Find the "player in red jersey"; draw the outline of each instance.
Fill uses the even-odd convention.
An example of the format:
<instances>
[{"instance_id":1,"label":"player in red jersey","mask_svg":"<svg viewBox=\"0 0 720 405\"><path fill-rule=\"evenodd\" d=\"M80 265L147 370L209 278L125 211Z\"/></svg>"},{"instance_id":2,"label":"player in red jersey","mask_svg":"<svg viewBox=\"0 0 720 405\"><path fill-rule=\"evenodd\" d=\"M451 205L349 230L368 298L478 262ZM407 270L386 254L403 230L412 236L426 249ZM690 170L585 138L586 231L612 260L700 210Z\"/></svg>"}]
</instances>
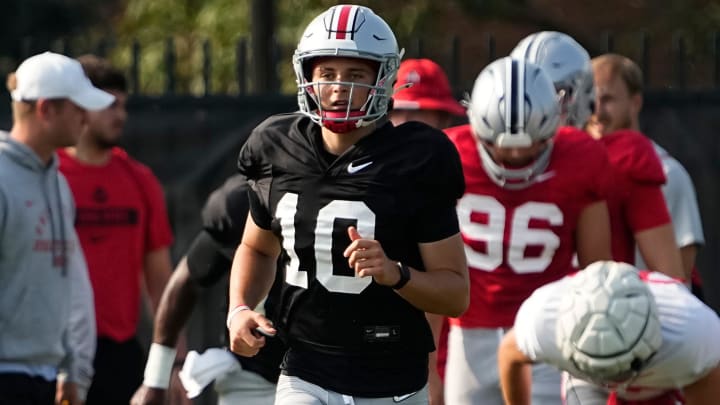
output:
<instances>
[{"instance_id":1,"label":"player in red jersey","mask_svg":"<svg viewBox=\"0 0 720 405\"><path fill-rule=\"evenodd\" d=\"M631 126L624 125L639 107L629 102L618 105L617 92L623 89L613 88L616 110L607 110L609 90L603 82L599 88L597 71L593 82L593 68L587 51L571 37L560 32L542 31L531 35L522 40L512 52L513 57L523 58L539 65L549 74L561 99L567 125L559 128L558 137L584 137L588 135L583 129L590 119L594 104L598 111L591 122L613 122L600 131L591 130L607 150L612 167L613 187L608 199L612 234L612 252L615 260L633 263L636 243L649 268L679 278L684 277L680 253L675 243L672 225L661 189L666 179L661 164L650 141L639 132L623 129ZM622 78L631 78L632 86L641 86L643 80L625 69Z\"/></svg>"},{"instance_id":2,"label":"player in red jersey","mask_svg":"<svg viewBox=\"0 0 720 405\"><path fill-rule=\"evenodd\" d=\"M452 319L445 383L445 402L449 404L503 404L497 372L497 349L505 330L511 327L520 304L538 287L556 280L573 271L572 258L577 251L581 266L610 257L610 227L605 199L609 184L609 163L603 147L589 137L554 137L560 118L560 108L552 81L536 64L507 57L494 62L481 72L474 86L468 109L470 125L455 127L446 131L460 153L466 184L466 192L458 203L458 215L470 269L471 291L470 307L462 316ZM560 399L560 374L547 366L540 366L534 372L535 382L533 404L558 404Z\"/></svg>"}]
</instances>

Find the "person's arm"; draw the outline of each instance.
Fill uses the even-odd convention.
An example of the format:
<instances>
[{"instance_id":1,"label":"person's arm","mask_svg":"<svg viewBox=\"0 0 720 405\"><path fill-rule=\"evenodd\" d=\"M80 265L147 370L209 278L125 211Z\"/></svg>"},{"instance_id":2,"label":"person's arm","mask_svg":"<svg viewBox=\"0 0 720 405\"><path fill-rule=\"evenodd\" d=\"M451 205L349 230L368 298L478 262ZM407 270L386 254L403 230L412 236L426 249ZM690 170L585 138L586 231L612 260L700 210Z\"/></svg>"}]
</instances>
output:
<instances>
[{"instance_id":1,"label":"person's arm","mask_svg":"<svg viewBox=\"0 0 720 405\"><path fill-rule=\"evenodd\" d=\"M181 330L191 315L199 293L198 286L192 281L186 258L183 257L170 278L159 302L153 326L153 347L167 354L172 352L172 356L163 356L166 364L152 364L150 358L146 367L145 375L155 379L156 377L169 383L172 366L175 357L172 349L176 347ZM165 403L167 384L157 384L157 380L153 381L146 380L138 389L131 400L131 405L161 405ZM165 370L164 375L158 375L158 366Z\"/></svg>"},{"instance_id":2,"label":"person's arm","mask_svg":"<svg viewBox=\"0 0 720 405\"><path fill-rule=\"evenodd\" d=\"M689 275L687 280L689 280L695 267L697 255L700 245L698 244L691 244L681 247L680 246L680 251L681 259L683 267L684 274Z\"/></svg>"},{"instance_id":3,"label":"person's arm","mask_svg":"<svg viewBox=\"0 0 720 405\"><path fill-rule=\"evenodd\" d=\"M268 295L275 277L277 262L281 249L279 239L271 231L260 228L255 222L252 215L248 215L242 240L235 254L231 270L229 292L229 305L227 323L229 334L230 347L233 352L245 356L253 356L265 345L265 337L255 334L254 329L260 327L271 333L277 333L270 321L261 314L254 311L257 305Z\"/></svg>"},{"instance_id":4,"label":"person's arm","mask_svg":"<svg viewBox=\"0 0 720 405\"><path fill-rule=\"evenodd\" d=\"M172 273L172 265L168 247L163 247L146 253L144 260L144 276L145 284L153 315L157 315L158 308L164 291Z\"/></svg>"},{"instance_id":5,"label":"person's arm","mask_svg":"<svg viewBox=\"0 0 720 405\"><path fill-rule=\"evenodd\" d=\"M720 396L720 365L718 365L702 378L694 383L683 388L683 393L686 405L716 405Z\"/></svg>"},{"instance_id":6,"label":"person's arm","mask_svg":"<svg viewBox=\"0 0 720 405\"><path fill-rule=\"evenodd\" d=\"M672 277L685 280L689 283L689 274L684 274L680 251L675 239L674 229L664 196L660 184L650 183L635 183L632 189L625 208L625 214L631 229L639 251L648 269L660 272Z\"/></svg>"},{"instance_id":7,"label":"person's arm","mask_svg":"<svg viewBox=\"0 0 720 405\"><path fill-rule=\"evenodd\" d=\"M408 267L411 279L397 291L404 299L422 311L456 317L465 311L469 303L469 275L461 235L459 233L439 241L418 244L425 269L424 273ZM349 259L349 265L361 277L372 276L377 284L393 287L401 278L398 262L387 257L378 240L363 239L354 227L348 227L351 243L343 254Z\"/></svg>"},{"instance_id":8,"label":"person's arm","mask_svg":"<svg viewBox=\"0 0 720 405\"><path fill-rule=\"evenodd\" d=\"M436 350L429 354L428 363L428 377L429 399L430 405L444 405L444 387L438 371L438 354L440 347L440 340L442 333L443 324L445 317L440 315L429 313L425 314L431 329Z\"/></svg>"},{"instance_id":9,"label":"person's arm","mask_svg":"<svg viewBox=\"0 0 720 405\"><path fill-rule=\"evenodd\" d=\"M58 382L58 388L56 398L59 402L67 399L69 405L83 404L94 373L93 363L96 349L96 324L92 286L90 282L86 263L83 254L79 249L80 244L76 236L72 236L77 250L69 254L68 270L72 279L71 286L72 291L68 291L71 302L71 310L67 332L63 338L66 351L66 355L60 367L62 372Z\"/></svg>"},{"instance_id":10,"label":"person's arm","mask_svg":"<svg viewBox=\"0 0 720 405\"><path fill-rule=\"evenodd\" d=\"M668 155L662 149L659 153L662 158L663 164L666 172L667 182L662 188L668 210L672 219L676 242L679 247L683 266L684 274L691 275L695 266L696 256L699 249L704 243L704 238L700 213L697 200L695 188L692 179L680 162Z\"/></svg>"},{"instance_id":11,"label":"person's arm","mask_svg":"<svg viewBox=\"0 0 720 405\"><path fill-rule=\"evenodd\" d=\"M680 251L676 244L673 227L671 223L667 223L659 226L643 230L634 235L639 250L649 270L661 272L671 277L684 280L689 283L691 274L684 274Z\"/></svg>"},{"instance_id":12,"label":"person's arm","mask_svg":"<svg viewBox=\"0 0 720 405\"><path fill-rule=\"evenodd\" d=\"M510 405L529 405L531 402L531 369L532 362L529 357L520 351L516 341L514 328L506 333L501 342L498 351L498 369L501 387L505 404Z\"/></svg>"},{"instance_id":13,"label":"person's arm","mask_svg":"<svg viewBox=\"0 0 720 405\"><path fill-rule=\"evenodd\" d=\"M599 201L584 207L579 216L576 233L576 249L580 268L584 268L591 263L600 260L612 260L610 221L606 201Z\"/></svg>"}]
</instances>

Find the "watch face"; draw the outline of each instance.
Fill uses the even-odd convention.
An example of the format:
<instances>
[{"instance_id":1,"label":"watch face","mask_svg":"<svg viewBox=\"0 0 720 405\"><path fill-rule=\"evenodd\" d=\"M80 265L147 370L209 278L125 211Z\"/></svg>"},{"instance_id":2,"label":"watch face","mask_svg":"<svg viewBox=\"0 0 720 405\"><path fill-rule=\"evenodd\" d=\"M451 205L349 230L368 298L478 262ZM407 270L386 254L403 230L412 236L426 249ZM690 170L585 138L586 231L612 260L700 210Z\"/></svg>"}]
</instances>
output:
<instances>
[{"instance_id":1,"label":"watch face","mask_svg":"<svg viewBox=\"0 0 720 405\"><path fill-rule=\"evenodd\" d=\"M400 278L399 280L392 288L397 290L401 288L409 281L410 277L410 272L408 267L404 264L400 262L397 262L399 273L400 271Z\"/></svg>"}]
</instances>

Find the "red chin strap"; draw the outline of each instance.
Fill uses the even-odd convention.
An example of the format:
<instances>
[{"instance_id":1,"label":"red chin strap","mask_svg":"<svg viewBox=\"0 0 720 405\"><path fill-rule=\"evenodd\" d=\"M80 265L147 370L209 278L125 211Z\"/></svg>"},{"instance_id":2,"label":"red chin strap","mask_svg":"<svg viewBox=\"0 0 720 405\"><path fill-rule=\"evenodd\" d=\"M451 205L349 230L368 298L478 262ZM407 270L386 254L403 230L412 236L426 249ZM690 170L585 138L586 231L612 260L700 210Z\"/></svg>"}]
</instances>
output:
<instances>
[{"instance_id":1,"label":"red chin strap","mask_svg":"<svg viewBox=\"0 0 720 405\"><path fill-rule=\"evenodd\" d=\"M347 119L343 121L326 120L325 118L336 119L341 119L364 116L366 113L363 111L350 111L349 113L345 111L322 111L322 120L321 122L324 127L335 133L345 133L350 132L359 128L360 120L351 120Z\"/></svg>"}]
</instances>

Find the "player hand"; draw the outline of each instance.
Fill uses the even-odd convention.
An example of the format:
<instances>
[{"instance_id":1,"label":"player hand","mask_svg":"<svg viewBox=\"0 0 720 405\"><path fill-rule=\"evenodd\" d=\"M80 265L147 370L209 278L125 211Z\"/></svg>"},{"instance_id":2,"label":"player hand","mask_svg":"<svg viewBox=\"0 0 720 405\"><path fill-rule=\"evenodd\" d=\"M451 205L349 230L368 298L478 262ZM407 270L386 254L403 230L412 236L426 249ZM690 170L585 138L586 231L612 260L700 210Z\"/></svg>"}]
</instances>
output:
<instances>
[{"instance_id":1,"label":"player hand","mask_svg":"<svg viewBox=\"0 0 720 405\"><path fill-rule=\"evenodd\" d=\"M348 262L350 267L354 268L356 274L360 277L372 276L376 283L387 286L395 285L400 279L400 274L397 263L389 259L386 255L381 245L377 240L369 239L363 239L355 227L347 227L351 243L344 252L344 257L348 258Z\"/></svg>"},{"instance_id":2,"label":"player hand","mask_svg":"<svg viewBox=\"0 0 720 405\"><path fill-rule=\"evenodd\" d=\"M232 318L229 331L230 347L231 351L242 356L250 357L256 355L265 344L266 337L254 330L259 327L273 335L277 333L271 321L261 314L251 310L245 310L239 312Z\"/></svg>"},{"instance_id":3,"label":"player hand","mask_svg":"<svg viewBox=\"0 0 720 405\"><path fill-rule=\"evenodd\" d=\"M131 399L130 405L164 405L166 397L166 390L158 388L153 388L141 385L137 390Z\"/></svg>"},{"instance_id":4,"label":"player hand","mask_svg":"<svg viewBox=\"0 0 720 405\"><path fill-rule=\"evenodd\" d=\"M55 405L81 405L85 402L80 400L77 391L77 385L73 382L65 380L63 381L58 381L56 388Z\"/></svg>"}]
</instances>

